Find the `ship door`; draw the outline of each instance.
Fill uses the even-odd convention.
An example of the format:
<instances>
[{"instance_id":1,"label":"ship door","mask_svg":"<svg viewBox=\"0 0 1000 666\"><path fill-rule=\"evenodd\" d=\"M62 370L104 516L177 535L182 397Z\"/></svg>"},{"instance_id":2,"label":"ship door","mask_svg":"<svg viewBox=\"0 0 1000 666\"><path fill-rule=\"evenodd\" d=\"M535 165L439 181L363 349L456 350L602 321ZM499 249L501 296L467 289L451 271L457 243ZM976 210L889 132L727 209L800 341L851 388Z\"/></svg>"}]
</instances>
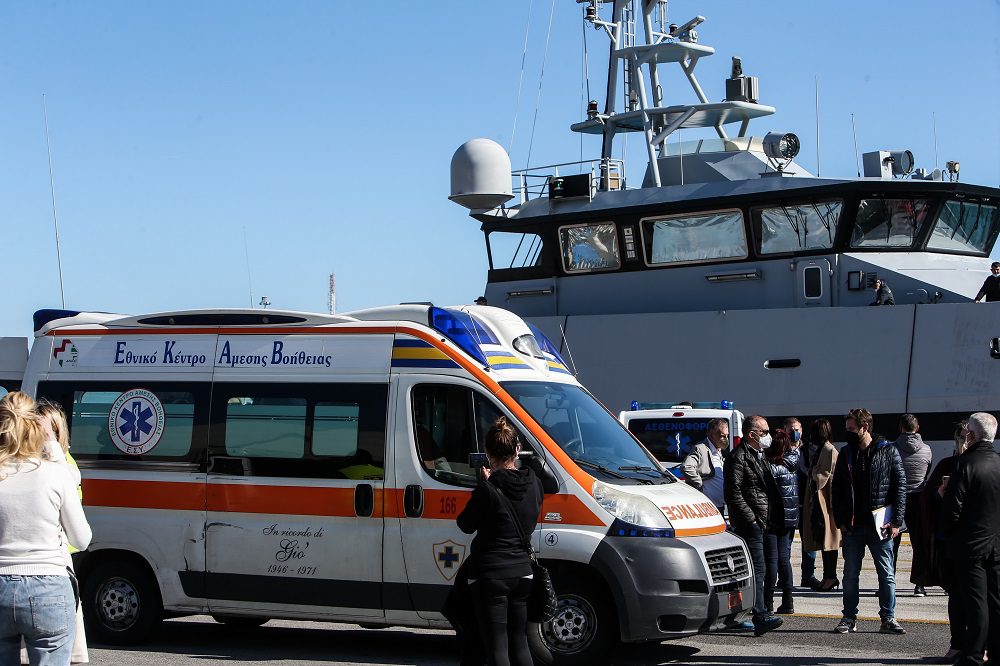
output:
<instances>
[{"instance_id":1,"label":"ship door","mask_svg":"<svg viewBox=\"0 0 1000 666\"><path fill-rule=\"evenodd\" d=\"M831 302L831 284L832 270L829 261L824 259L798 261L796 265L796 279L795 283L796 303L798 307L819 306L829 306Z\"/></svg>"}]
</instances>

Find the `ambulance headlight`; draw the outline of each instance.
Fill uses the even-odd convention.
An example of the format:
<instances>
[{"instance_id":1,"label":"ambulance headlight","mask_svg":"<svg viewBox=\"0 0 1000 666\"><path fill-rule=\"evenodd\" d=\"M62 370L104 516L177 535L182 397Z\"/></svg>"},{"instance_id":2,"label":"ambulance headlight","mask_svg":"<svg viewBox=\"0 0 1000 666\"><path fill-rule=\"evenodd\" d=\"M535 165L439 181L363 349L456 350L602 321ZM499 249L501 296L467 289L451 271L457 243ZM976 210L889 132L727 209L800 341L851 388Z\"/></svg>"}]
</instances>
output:
<instances>
[{"instance_id":1,"label":"ambulance headlight","mask_svg":"<svg viewBox=\"0 0 1000 666\"><path fill-rule=\"evenodd\" d=\"M594 498L602 507L619 520L633 526L656 529L670 529L672 525L659 507L647 498L615 489L599 481L595 481L592 492Z\"/></svg>"}]
</instances>

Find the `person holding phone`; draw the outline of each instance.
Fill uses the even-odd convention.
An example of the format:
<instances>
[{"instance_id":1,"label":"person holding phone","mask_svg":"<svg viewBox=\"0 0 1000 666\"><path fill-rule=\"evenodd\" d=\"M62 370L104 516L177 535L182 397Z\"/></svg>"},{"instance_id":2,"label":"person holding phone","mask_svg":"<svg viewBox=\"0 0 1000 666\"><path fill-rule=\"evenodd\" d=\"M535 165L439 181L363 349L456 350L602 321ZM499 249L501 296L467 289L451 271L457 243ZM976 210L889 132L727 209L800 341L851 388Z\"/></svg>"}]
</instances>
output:
<instances>
[{"instance_id":1,"label":"person holding phone","mask_svg":"<svg viewBox=\"0 0 1000 666\"><path fill-rule=\"evenodd\" d=\"M469 581L482 644L490 666L532 666L527 639L527 603L531 588L532 571L530 559L518 532L529 534L535 529L544 493L558 492L558 483L535 456L530 456L523 467L518 467L518 456L522 447L519 433L502 415L488 431L484 444L488 464L480 467L479 482L465 508L457 518L458 527L466 534L475 533L469 556ZM470 466L484 461L478 456L470 456ZM520 531L513 521L520 521Z\"/></svg>"}]
</instances>

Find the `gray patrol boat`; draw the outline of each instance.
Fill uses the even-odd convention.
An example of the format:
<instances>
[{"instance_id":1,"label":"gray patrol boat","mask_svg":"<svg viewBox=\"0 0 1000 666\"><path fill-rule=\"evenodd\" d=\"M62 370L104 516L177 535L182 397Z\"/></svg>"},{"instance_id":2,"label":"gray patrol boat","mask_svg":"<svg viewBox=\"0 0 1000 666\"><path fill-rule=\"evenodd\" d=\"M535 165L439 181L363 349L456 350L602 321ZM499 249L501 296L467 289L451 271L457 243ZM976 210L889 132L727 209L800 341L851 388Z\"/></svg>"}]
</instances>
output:
<instances>
[{"instance_id":1,"label":"gray patrol boat","mask_svg":"<svg viewBox=\"0 0 1000 666\"><path fill-rule=\"evenodd\" d=\"M637 400L731 400L744 412L810 419L826 415L838 430L848 409L862 405L876 414L876 430L893 439L900 413L919 414L924 440L935 441L937 456L949 452L953 423L975 411L996 411L1000 405L1000 304L972 302L989 272L989 257L1000 232L1000 189L958 182L959 163L949 162L947 172L916 170L909 150L865 152L863 178L819 179L794 162L800 143L794 133L772 132L761 138L748 134L750 121L773 114L776 109L758 102L758 79L744 75L738 57L725 84L725 102L710 102L694 74L697 63L715 50L697 41L701 15L682 25L666 23L666 0L581 0L585 20L611 38L606 99L602 108L593 100L573 131L603 136L601 159L511 171L508 154L495 142L477 138L461 146L451 161L452 198L482 224L490 265L484 298L530 320L557 342L583 382L614 412ZM648 163L640 188L626 187L624 164L611 156L615 138L626 131L641 134ZM698 101L668 106L659 78L663 67L680 67ZM667 142L678 130L704 127L715 136L695 141ZM893 306L873 307L875 279L887 284L895 298Z\"/></svg>"}]
</instances>

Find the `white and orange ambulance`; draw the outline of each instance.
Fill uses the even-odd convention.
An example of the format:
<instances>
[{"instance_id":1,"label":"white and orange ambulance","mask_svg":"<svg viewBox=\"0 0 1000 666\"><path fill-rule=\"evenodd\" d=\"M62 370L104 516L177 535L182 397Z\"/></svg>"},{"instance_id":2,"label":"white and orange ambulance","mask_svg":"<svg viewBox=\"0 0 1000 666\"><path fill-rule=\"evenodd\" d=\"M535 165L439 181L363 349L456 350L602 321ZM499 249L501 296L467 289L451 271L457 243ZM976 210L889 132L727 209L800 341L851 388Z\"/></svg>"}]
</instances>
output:
<instances>
[{"instance_id":1,"label":"white and orange ambulance","mask_svg":"<svg viewBox=\"0 0 1000 666\"><path fill-rule=\"evenodd\" d=\"M743 541L725 532L723 519L703 496L673 478L572 375L549 339L506 310L483 306L440 308L429 305L399 305L337 316L258 310L192 311L134 316L39 310L23 383L26 392L61 403L70 419L72 451L83 471L85 507L94 532L93 544L78 562L86 614L96 640L126 643L145 639L164 615L209 613L220 621L254 626L273 618L324 620L375 626L446 627L439 610L472 541L454 523L477 481L468 453L481 451L485 432L500 414L516 423L531 454L541 457L559 481L559 493L546 497L534 539L561 599L557 619L531 629L533 651L559 662L595 660L618 642L660 640L699 632L746 614L755 594Z\"/></svg>"}]
</instances>

